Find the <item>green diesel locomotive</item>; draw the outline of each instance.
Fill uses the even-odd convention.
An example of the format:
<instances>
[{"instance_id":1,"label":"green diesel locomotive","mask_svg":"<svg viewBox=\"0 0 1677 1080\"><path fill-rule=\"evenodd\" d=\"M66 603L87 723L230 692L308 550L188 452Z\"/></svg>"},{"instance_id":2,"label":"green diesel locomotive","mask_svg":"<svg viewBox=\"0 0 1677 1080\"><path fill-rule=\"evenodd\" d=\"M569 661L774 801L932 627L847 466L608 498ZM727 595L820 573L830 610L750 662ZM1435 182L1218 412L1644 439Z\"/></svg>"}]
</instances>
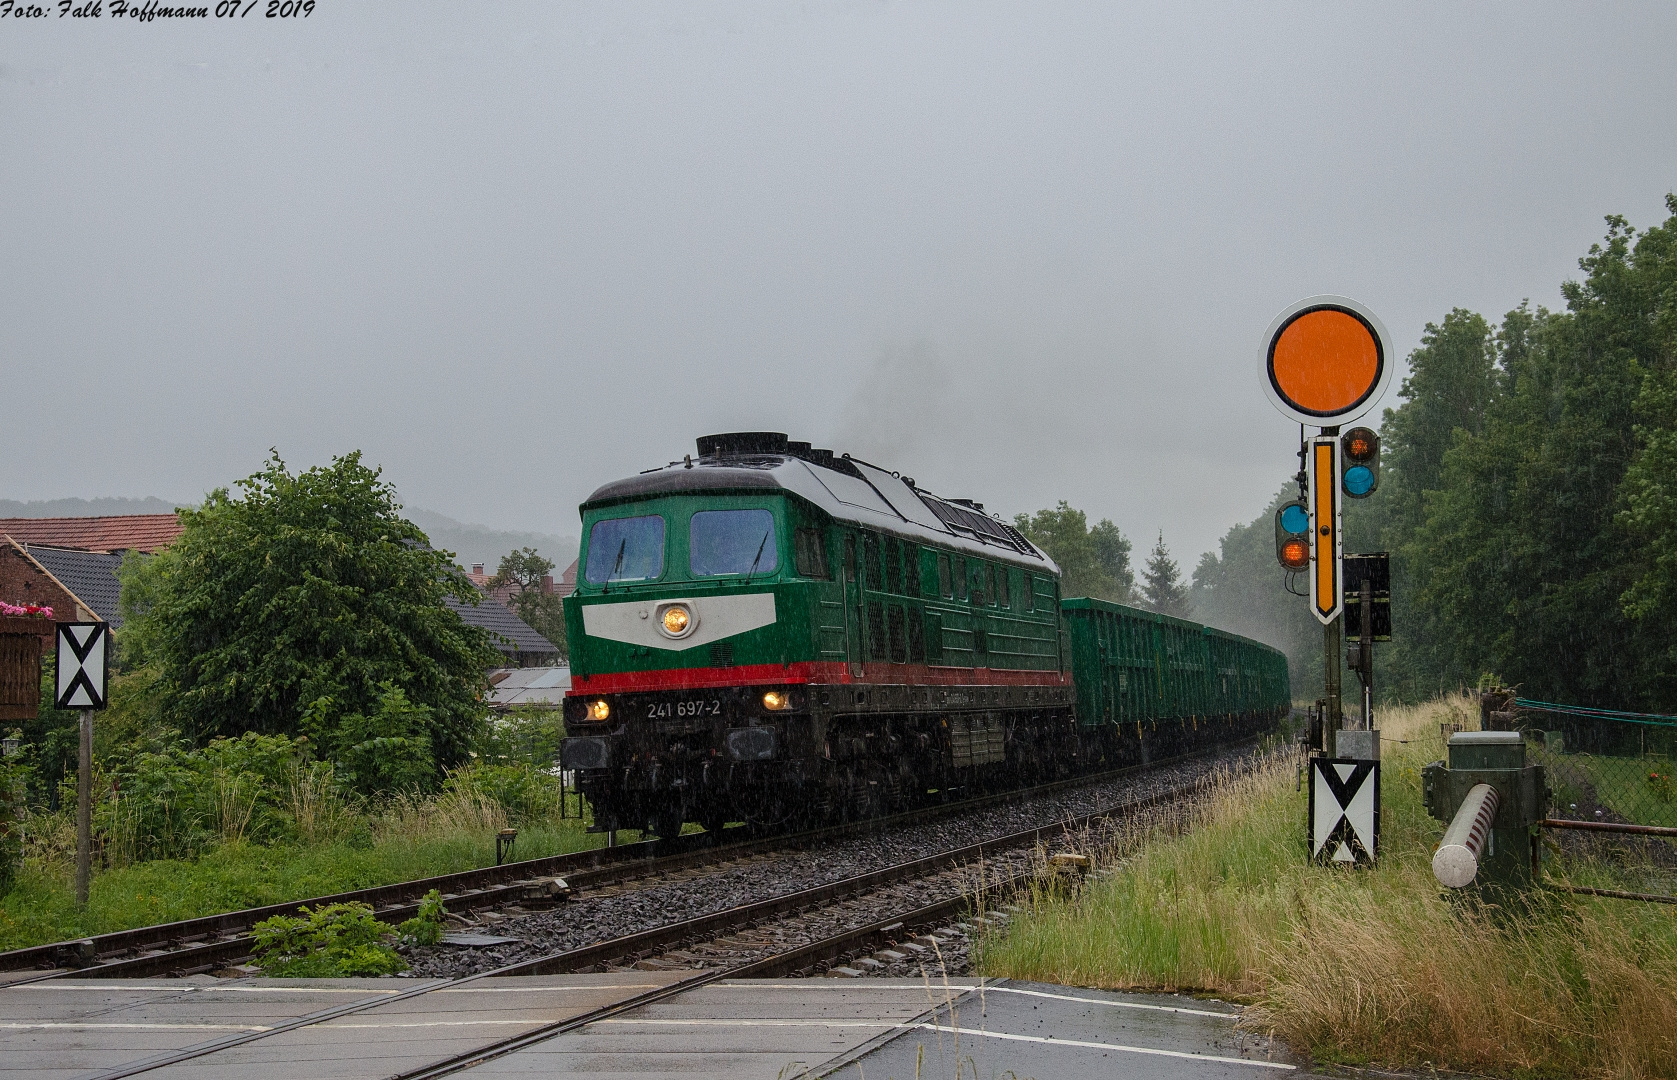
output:
<instances>
[{"instance_id":1,"label":"green diesel locomotive","mask_svg":"<svg viewBox=\"0 0 1677 1080\"><path fill-rule=\"evenodd\" d=\"M582 505L583 535L575 593L564 601L572 672L561 758L595 808L596 827L674 835L689 820L713 830L738 819L766 828L898 810L966 789L1032 783L1248 736L1272 724L1291 707L1286 660L1271 647L1210 628L1097 600L1060 598L1059 567L1017 530L968 501L936 497L902 475L769 432L701 437L697 455L600 488Z\"/></svg>"}]
</instances>

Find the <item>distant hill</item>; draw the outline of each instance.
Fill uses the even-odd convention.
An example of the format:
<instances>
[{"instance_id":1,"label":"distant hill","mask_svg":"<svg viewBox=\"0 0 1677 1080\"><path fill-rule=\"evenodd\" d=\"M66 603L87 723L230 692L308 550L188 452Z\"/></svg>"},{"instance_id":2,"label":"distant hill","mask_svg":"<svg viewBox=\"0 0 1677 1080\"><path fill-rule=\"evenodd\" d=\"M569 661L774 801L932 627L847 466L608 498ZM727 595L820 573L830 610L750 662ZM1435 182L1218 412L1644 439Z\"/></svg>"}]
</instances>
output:
<instances>
[{"instance_id":1,"label":"distant hill","mask_svg":"<svg viewBox=\"0 0 1677 1080\"><path fill-rule=\"evenodd\" d=\"M90 499L76 498L24 501L0 499L0 518L90 517L141 514L158 514L171 513L181 506L197 506L196 502L172 502L155 497L135 498L108 497Z\"/></svg>"},{"instance_id":2,"label":"distant hill","mask_svg":"<svg viewBox=\"0 0 1677 1080\"><path fill-rule=\"evenodd\" d=\"M578 538L545 533L499 530L482 525L462 522L429 510L405 506L403 513L426 533L434 547L454 552L461 567L469 569L472 563L481 562L493 573L501 557L518 548L531 547L555 563L555 577L578 555ZM76 498L25 501L0 499L0 518L84 517L170 513L178 507L197 505L185 502L177 503L154 497L136 498L111 497L90 499Z\"/></svg>"},{"instance_id":3,"label":"distant hill","mask_svg":"<svg viewBox=\"0 0 1677 1080\"><path fill-rule=\"evenodd\" d=\"M460 566L469 569L472 563L482 562L490 573L494 572L501 557L516 549L530 547L555 564L555 578L577 557L579 546L578 538L545 533L501 530L478 524L464 523L436 512L409 506L402 512L426 533L434 547L453 552Z\"/></svg>"}]
</instances>

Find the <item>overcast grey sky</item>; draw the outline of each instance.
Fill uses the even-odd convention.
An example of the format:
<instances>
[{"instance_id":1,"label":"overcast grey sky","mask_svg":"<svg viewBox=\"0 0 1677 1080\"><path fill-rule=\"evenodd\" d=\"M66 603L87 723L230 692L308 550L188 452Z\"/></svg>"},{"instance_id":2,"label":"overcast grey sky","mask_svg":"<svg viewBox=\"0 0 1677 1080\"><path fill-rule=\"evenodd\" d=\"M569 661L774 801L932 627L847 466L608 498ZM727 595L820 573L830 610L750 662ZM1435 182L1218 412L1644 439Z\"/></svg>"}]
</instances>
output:
<instances>
[{"instance_id":1,"label":"overcast grey sky","mask_svg":"<svg viewBox=\"0 0 1677 1080\"><path fill-rule=\"evenodd\" d=\"M257 469L270 445L298 467L359 447L413 504L496 526L577 533L575 505L599 484L682 456L706 432L774 428L899 469L935 490L1011 515L1065 500L1118 523L1143 551L1161 527L1185 570L1231 524L1253 518L1290 470L1297 431L1269 406L1257 383L1258 341L1275 311L1305 294L1343 292L1379 311L1403 354L1453 305L1497 316L1526 297L1552 306L1609 212L1654 225L1677 178L1677 4L1134 5L823 2L753 4L359 3L319 0L307 19L270 20L199 24L0 19L0 498L152 494L188 500Z\"/></svg>"}]
</instances>

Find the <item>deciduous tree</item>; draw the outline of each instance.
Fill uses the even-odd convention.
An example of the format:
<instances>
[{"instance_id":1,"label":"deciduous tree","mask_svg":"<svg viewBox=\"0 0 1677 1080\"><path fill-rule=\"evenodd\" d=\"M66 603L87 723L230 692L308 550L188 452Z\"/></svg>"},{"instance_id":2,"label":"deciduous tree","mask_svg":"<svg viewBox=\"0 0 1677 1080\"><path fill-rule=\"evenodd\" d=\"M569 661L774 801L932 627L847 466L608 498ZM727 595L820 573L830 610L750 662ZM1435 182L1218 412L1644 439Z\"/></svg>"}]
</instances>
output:
<instances>
[{"instance_id":1,"label":"deciduous tree","mask_svg":"<svg viewBox=\"0 0 1677 1080\"><path fill-rule=\"evenodd\" d=\"M1054 508L1015 516L1015 526L1059 565L1062 574L1061 594L1068 597L1091 596L1119 603L1131 603L1135 579L1130 566L1131 543L1111 521L1104 519L1091 528L1083 511L1072 508L1064 499Z\"/></svg>"},{"instance_id":2,"label":"deciduous tree","mask_svg":"<svg viewBox=\"0 0 1677 1080\"><path fill-rule=\"evenodd\" d=\"M296 734L310 705L330 699L330 717L317 722L319 737L332 746L338 718L387 716L393 687L403 694L404 715L417 726L402 736L426 739L438 767L461 762L483 724L486 671L497 659L483 631L466 625L443 604L445 596L476 604L478 593L446 552L433 550L420 530L401 516L394 490L353 453L294 476L276 455L238 486L238 496L217 489L199 509L182 511L183 535L154 559L126 564L124 573L125 659L158 666L157 691L164 714L197 741L249 731Z\"/></svg>"},{"instance_id":3,"label":"deciduous tree","mask_svg":"<svg viewBox=\"0 0 1677 1080\"><path fill-rule=\"evenodd\" d=\"M554 562L543 557L533 548L525 547L503 557L495 575L487 584L491 589L512 584L517 589L510 598L512 607L523 621L557 647L562 657L568 653L561 597L542 590L543 580L555 566Z\"/></svg>"}]
</instances>

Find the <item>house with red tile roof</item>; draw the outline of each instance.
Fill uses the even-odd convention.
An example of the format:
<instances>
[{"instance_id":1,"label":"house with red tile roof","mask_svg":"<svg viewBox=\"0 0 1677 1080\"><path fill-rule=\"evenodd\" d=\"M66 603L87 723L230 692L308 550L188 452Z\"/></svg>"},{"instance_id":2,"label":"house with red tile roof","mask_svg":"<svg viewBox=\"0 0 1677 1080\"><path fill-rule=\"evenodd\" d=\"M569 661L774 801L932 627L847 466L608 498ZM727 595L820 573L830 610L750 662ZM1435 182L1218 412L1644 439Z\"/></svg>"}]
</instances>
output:
<instances>
[{"instance_id":1,"label":"house with red tile roof","mask_svg":"<svg viewBox=\"0 0 1677 1080\"><path fill-rule=\"evenodd\" d=\"M145 514L76 518L0 518L0 533L22 544L38 544L49 547L108 553L132 550L153 553L168 546L181 534L183 527L176 514Z\"/></svg>"}]
</instances>

